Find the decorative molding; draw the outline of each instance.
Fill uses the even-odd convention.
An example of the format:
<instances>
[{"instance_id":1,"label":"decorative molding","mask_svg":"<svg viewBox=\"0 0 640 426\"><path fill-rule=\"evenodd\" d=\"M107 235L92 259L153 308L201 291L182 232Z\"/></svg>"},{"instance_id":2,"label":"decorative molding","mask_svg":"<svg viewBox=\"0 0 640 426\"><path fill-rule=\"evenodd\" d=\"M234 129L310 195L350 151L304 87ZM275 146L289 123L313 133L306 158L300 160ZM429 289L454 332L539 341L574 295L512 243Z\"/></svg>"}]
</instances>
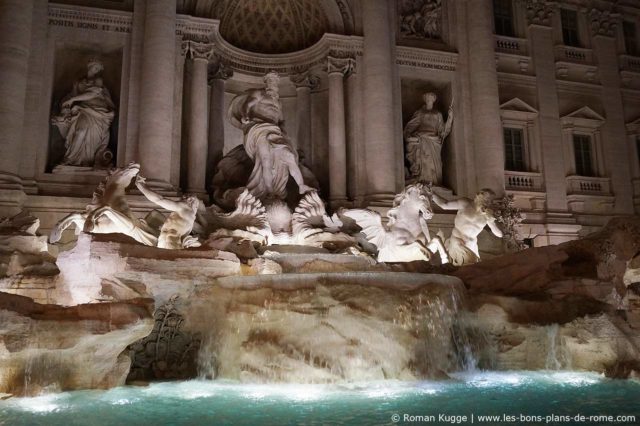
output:
<instances>
[{"instance_id":1,"label":"decorative molding","mask_svg":"<svg viewBox=\"0 0 640 426\"><path fill-rule=\"evenodd\" d=\"M562 116L560 120L564 128L581 128L595 130L601 127L605 122L605 118L587 106L585 106L569 114Z\"/></svg>"},{"instance_id":2,"label":"decorative molding","mask_svg":"<svg viewBox=\"0 0 640 426\"><path fill-rule=\"evenodd\" d=\"M307 87L313 90L319 87L320 82L320 78L309 70L305 70L296 74L291 74L290 79L296 88L301 87Z\"/></svg>"},{"instance_id":3,"label":"decorative molding","mask_svg":"<svg viewBox=\"0 0 640 426\"><path fill-rule=\"evenodd\" d=\"M330 56L327 59L327 72L329 75L337 73L342 75L347 76L354 72L355 68L355 60L352 58L337 58Z\"/></svg>"},{"instance_id":4,"label":"decorative molding","mask_svg":"<svg viewBox=\"0 0 640 426\"><path fill-rule=\"evenodd\" d=\"M538 115L538 111L527 103L516 97L500 105L500 113L503 120L507 119L519 121L525 123L528 121L534 120Z\"/></svg>"},{"instance_id":5,"label":"decorative molding","mask_svg":"<svg viewBox=\"0 0 640 426\"><path fill-rule=\"evenodd\" d=\"M132 14L128 12L98 9L94 8L75 6L70 6L55 4L50 4L48 8L48 25L54 27L72 28L84 30L91 30L105 32L112 32L130 34L132 26Z\"/></svg>"},{"instance_id":6,"label":"decorative molding","mask_svg":"<svg viewBox=\"0 0 640 426\"><path fill-rule=\"evenodd\" d=\"M526 8L526 14L528 25L536 25L550 27L552 26L552 18L557 6L557 2L546 0L521 0Z\"/></svg>"},{"instance_id":7,"label":"decorative molding","mask_svg":"<svg viewBox=\"0 0 640 426\"><path fill-rule=\"evenodd\" d=\"M397 46L396 51L396 64L401 65L429 69L449 71L456 71L458 55L455 53L443 51L429 50L403 46Z\"/></svg>"},{"instance_id":8,"label":"decorative molding","mask_svg":"<svg viewBox=\"0 0 640 426\"><path fill-rule=\"evenodd\" d=\"M192 17L193 16L178 15L176 22L176 34L180 36L185 40L207 43L210 42L211 34L218 29L219 21L209 19Z\"/></svg>"},{"instance_id":9,"label":"decorative molding","mask_svg":"<svg viewBox=\"0 0 640 426\"><path fill-rule=\"evenodd\" d=\"M619 20L621 19L620 14L610 12L610 11L593 8L589 11L588 15L589 17L592 36L598 36L615 37Z\"/></svg>"},{"instance_id":10,"label":"decorative molding","mask_svg":"<svg viewBox=\"0 0 640 426\"><path fill-rule=\"evenodd\" d=\"M203 60L207 61L211 59L213 55L214 49L212 44L208 43L204 43L193 41L187 41L188 46L187 51L189 58L193 60Z\"/></svg>"}]
</instances>

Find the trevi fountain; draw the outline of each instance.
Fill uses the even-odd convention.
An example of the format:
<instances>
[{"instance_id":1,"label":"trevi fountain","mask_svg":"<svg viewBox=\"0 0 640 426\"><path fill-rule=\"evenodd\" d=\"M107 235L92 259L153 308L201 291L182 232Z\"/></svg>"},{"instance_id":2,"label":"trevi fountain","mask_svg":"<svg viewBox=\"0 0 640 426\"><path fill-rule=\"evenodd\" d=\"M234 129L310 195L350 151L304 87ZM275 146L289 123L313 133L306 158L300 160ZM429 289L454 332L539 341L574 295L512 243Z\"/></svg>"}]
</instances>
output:
<instances>
[{"instance_id":1,"label":"trevi fountain","mask_svg":"<svg viewBox=\"0 0 640 426\"><path fill-rule=\"evenodd\" d=\"M0 0L0 330L0 425L357 424L640 424L640 188L640 28L640 9L633 1L459 0L68 0Z\"/></svg>"}]
</instances>

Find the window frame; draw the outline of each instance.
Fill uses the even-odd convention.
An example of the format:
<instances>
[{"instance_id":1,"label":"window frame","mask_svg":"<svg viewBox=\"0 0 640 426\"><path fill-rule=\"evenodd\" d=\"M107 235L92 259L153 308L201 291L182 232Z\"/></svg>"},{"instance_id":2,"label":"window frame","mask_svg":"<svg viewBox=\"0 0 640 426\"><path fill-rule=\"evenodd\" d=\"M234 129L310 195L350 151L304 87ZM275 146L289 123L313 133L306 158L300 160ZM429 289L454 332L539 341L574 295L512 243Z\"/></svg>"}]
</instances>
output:
<instances>
[{"instance_id":1,"label":"window frame","mask_svg":"<svg viewBox=\"0 0 640 426\"><path fill-rule=\"evenodd\" d=\"M567 8L560 8L560 30L562 41L562 43L566 46L578 48L583 48L584 44L582 39L580 25L580 19L578 11L573 9ZM570 15L575 18L575 28L569 28L565 23L565 17ZM569 30L575 31L575 35L571 38L576 40L568 40L569 37L566 36L565 31L571 31Z\"/></svg>"},{"instance_id":2,"label":"window frame","mask_svg":"<svg viewBox=\"0 0 640 426\"><path fill-rule=\"evenodd\" d=\"M492 0L494 28L494 33L499 36L510 37L514 38L517 37L516 28L516 22L515 7L513 0ZM499 2L504 2L509 4L509 16L505 15L498 15L496 5ZM500 27L504 30L505 28L504 23L508 18L509 27L510 31L498 31L499 25L500 21Z\"/></svg>"},{"instance_id":3,"label":"window frame","mask_svg":"<svg viewBox=\"0 0 640 426\"><path fill-rule=\"evenodd\" d=\"M575 175L583 177L598 177L596 172L597 168L597 164L595 162L595 146L592 134L582 131L572 132L572 143L574 167ZM587 163L583 163L585 159L581 153L582 160L580 163L580 167L578 160L579 154L576 148L577 142L584 143L585 141L588 148L588 153L589 157ZM581 152L585 152L585 150L581 148ZM588 170L583 169L586 166Z\"/></svg>"},{"instance_id":4,"label":"window frame","mask_svg":"<svg viewBox=\"0 0 640 426\"><path fill-rule=\"evenodd\" d=\"M638 26L636 22L631 20L623 20L622 25L622 37L624 45L624 50L625 54L632 56L640 56L640 52L638 38ZM633 33L630 38L627 33L627 29L629 25L633 27ZM633 40L633 48L630 48L629 43L628 44L629 39Z\"/></svg>"},{"instance_id":5,"label":"window frame","mask_svg":"<svg viewBox=\"0 0 640 426\"><path fill-rule=\"evenodd\" d=\"M515 126L511 124L502 125L503 131L503 137L505 156L504 169L505 171L520 172L528 172L527 162L528 150L525 141L525 131L526 129L520 126ZM507 147L508 145L506 136L508 132L512 135L515 134L519 134L519 139L521 154L520 160L521 166L520 170L516 165L518 161L513 162L514 167L509 167L510 160L515 160L515 153L514 151L510 159L507 156ZM514 144L513 137L510 142L512 146Z\"/></svg>"}]
</instances>

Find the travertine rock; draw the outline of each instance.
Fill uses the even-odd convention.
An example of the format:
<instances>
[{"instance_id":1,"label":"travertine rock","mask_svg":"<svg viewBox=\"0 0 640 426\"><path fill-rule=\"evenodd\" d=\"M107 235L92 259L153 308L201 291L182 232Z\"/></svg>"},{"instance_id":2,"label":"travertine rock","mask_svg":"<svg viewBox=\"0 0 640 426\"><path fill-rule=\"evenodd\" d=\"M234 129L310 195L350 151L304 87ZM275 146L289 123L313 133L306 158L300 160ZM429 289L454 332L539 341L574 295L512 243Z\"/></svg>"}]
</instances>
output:
<instances>
[{"instance_id":1,"label":"travertine rock","mask_svg":"<svg viewBox=\"0 0 640 426\"><path fill-rule=\"evenodd\" d=\"M121 353L128 344L148 334L152 327L148 301L138 300L127 303L106 303L68 307L37 304L28 298L0 292L0 393L11 393L15 395L34 395L44 391L96 388L107 388L123 384L129 369L129 358Z\"/></svg>"},{"instance_id":2,"label":"travertine rock","mask_svg":"<svg viewBox=\"0 0 640 426\"><path fill-rule=\"evenodd\" d=\"M471 315L471 323L494 343L493 364L500 369L570 368L602 372L615 375L629 374L640 358L640 299L637 285L632 283L637 254L640 250L640 218L613 219L604 229L583 239L554 246L531 249L461 268L453 274L462 279L471 292L467 300Z\"/></svg>"}]
</instances>

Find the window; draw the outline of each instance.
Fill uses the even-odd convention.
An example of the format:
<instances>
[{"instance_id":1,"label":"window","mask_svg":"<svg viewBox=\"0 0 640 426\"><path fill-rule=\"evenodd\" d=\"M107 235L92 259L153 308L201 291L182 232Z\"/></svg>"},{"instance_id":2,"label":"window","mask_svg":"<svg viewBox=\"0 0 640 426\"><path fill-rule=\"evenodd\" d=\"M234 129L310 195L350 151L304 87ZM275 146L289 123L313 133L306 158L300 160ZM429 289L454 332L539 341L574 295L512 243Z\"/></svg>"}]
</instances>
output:
<instances>
[{"instance_id":1,"label":"window","mask_svg":"<svg viewBox=\"0 0 640 426\"><path fill-rule=\"evenodd\" d=\"M635 23L628 21L623 21L623 33L625 45L625 49L627 54L637 56L638 54L637 36Z\"/></svg>"},{"instance_id":2,"label":"window","mask_svg":"<svg viewBox=\"0 0 640 426\"><path fill-rule=\"evenodd\" d=\"M578 19L577 12L572 10L565 9L561 9L561 20L563 39L564 44L568 46L580 47L580 43L578 33Z\"/></svg>"},{"instance_id":3,"label":"window","mask_svg":"<svg viewBox=\"0 0 640 426\"><path fill-rule=\"evenodd\" d=\"M640 136L636 136L636 149L638 164L640 167Z\"/></svg>"},{"instance_id":4,"label":"window","mask_svg":"<svg viewBox=\"0 0 640 426\"><path fill-rule=\"evenodd\" d=\"M576 170L576 174L580 176L594 176L591 149L591 137L587 135L579 135L573 134L573 141Z\"/></svg>"},{"instance_id":5,"label":"window","mask_svg":"<svg viewBox=\"0 0 640 426\"><path fill-rule=\"evenodd\" d=\"M510 128L504 128L503 130L505 149L505 170L512 171L525 171L524 150L524 141L522 129Z\"/></svg>"},{"instance_id":6,"label":"window","mask_svg":"<svg viewBox=\"0 0 640 426\"><path fill-rule=\"evenodd\" d=\"M493 0L494 12L495 33L499 35L507 36L511 37L515 36L513 25L513 21L512 0Z\"/></svg>"}]
</instances>

